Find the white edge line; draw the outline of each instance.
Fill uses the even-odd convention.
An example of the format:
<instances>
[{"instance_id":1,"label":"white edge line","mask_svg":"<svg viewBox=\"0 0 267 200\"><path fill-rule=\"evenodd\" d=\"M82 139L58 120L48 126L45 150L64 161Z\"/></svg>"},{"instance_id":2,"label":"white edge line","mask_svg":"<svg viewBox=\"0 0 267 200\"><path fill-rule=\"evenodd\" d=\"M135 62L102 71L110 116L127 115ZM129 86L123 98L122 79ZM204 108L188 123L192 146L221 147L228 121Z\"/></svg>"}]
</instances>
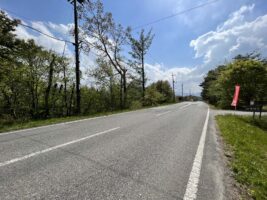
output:
<instances>
[{"instance_id":1,"label":"white edge line","mask_svg":"<svg viewBox=\"0 0 267 200\"><path fill-rule=\"evenodd\" d=\"M208 107L208 109L206 119L204 124L201 136L196 154L194 160L192 168L187 185L183 200L195 200L197 196L198 186L200 175L204 150L207 130L209 118L209 115L210 111Z\"/></svg>"},{"instance_id":2,"label":"white edge line","mask_svg":"<svg viewBox=\"0 0 267 200\"><path fill-rule=\"evenodd\" d=\"M114 131L120 128L121 127L118 127L114 128L100 132L97 133L92 135L75 140L62 144L46 149L29 154L22 157L15 158L11 160L0 163L0 167L2 167L13 163L27 159L41 154L49 152L53 150L55 150L59 148L65 147L65 146L69 145L86 140L103 134Z\"/></svg>"}]
</instances>

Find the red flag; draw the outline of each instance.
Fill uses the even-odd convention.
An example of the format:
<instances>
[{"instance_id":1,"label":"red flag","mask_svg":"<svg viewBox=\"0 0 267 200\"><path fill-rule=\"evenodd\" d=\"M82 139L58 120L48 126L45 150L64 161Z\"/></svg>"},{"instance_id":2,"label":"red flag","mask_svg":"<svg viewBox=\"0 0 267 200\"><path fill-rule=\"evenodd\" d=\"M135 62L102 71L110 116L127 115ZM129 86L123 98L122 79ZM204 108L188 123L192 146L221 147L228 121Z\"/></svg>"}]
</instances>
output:
<instances>
[{"instance_id":1,"label":"red flag","mask_svg":"<svg viewBox=\"0 0 267 200\"><path fill-rule=\"evenodd\" d=\"M240 86L238 85L235 86L235 91L233 99L231 106L237 107L235 106L237 106L240 89Z\"/></svg>"}]
</instances>

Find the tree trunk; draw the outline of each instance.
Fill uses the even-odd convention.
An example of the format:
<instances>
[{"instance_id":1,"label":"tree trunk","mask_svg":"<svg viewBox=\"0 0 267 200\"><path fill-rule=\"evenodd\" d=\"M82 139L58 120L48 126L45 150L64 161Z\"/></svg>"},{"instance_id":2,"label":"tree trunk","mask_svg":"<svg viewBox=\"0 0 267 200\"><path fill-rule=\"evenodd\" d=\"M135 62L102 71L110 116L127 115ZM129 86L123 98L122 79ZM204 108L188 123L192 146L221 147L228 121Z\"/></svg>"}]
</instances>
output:
<instances>
[{"instance_id":1,"label":"tree trunk","mask_svg":"<svg viewBox=\"0 0 267 200\"><path fill-rule=\"evenodd\" d=\"M74 93L75 84L73 83L72 91L71 92L69 104L68 114L69 116L72 112L72 105Z\"/></svg>"},{"instance_id":2,"label":"tree trunk","mask_svg":"<svg viewBox=\"0 0 267 200\"><path fill-rule=\"evenodd\" d=\"M120 77L121 75L120 84L120 108L123 109L123 90L122 92L123 84L123 76L121 73Z\"/></svg>"},{"instance_id":3,"label":"tree trunk","mask_svg":"<svg viewBox=\"0 0 267 200\"><path fill-rule=\"evenodd\" d=\"M32 83L30 87L31 99L31 109L30 114L33 119L35 115L36 106L35 101L35 99L34 84Z\"/></svg>"},{"instance_id":4,"label":"tree trunk","mask_svg":"<svg viewBox=\"0 0 267 200\"><path fill-rule=\"evenodd\" d=\"M113 81L114 83L113 79L113 75L111 76L110 77L110 107L112 112L114 109L115 104L114 106L114 101L113 86Z\"/></svg>"},{"instance_id":5,"label":"tree trunk","mask_svg":"<svg viewBox=\"0 0 267 200\"><path fill-rule=\"evenodd\" d=\"M63 67L64 79L64 111L63 115L67 115L67 116L69 115L68 111L69 111L67 103L67 87L66 72L66 68L65 63Z\"/></svg>"},{"instance_id":6,"label":"tree trunk","mask_svg":"<svg viewBox=\"0 0 267 200\"><path fill-rule=\"evenodd\" d=\"M54 65L55 60L55 56L53 56L52 60L49 66L49 72L48 81L48 85L46 89L45 96L45 114L47 118L49 115L49 97L52 84L53 79Z\"/></svg>"},{"instance_id":7,"label":"tree trunk","mask_svg":"<svg viewBox=\"0 0 267 200\"><path fill-rule=\"evenodd\" d=\"M36 100L35 107L35 115L36 113L38 117L39 115L39 104L38 89L38 85L39 85L37 80L36 79L35 90L35 102Z\"/></svg>"},{"instance_id":8,"label":"tree trunk","mask_svg":"<svg viewBox=\"0 0 267 200\"><path fill-rule=\"evenodd\" d=\"M57 83L55 83L53 87L51 96L52 104L52 110L51 108L52 112L52 116L55 116L56 112L56 99L55 98L57 90Z\"/></svg>"},{"instance_id":9,"label":"tree trunk","mask_svg":"<svg viewBox=\"0 0 267 200\"><path fill-rule=\"evenodd\" d=\"M144 63L144 52L142 52L142 61L141 59L142 65L142 95L144 101L145 91L145 78Z\"/></svg>"},{"instance_id":10,"label":"tree trunk","mask_svg":"<svg viewBox=\"0 0 267 200\"><path fill-rule=\"evenodd\" d=\"M123 108L126 108L127 104L127 84L126 75L126 71L123 71Z\"/></svg>"}]
</instances>

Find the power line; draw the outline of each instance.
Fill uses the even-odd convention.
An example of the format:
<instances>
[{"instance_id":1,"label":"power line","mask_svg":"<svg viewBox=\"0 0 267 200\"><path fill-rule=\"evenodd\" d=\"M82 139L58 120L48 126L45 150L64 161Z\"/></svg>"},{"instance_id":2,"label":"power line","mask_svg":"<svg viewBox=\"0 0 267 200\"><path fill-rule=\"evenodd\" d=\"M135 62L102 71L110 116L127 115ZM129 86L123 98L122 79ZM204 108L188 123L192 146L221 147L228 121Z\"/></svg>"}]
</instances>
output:
<instances>
[{"instance_id":1,"label":"power line","mask_svg":"<svg viewBox=\"0 0 267 200\"><path fill-rule=\"evenodd\" d=\"M18 24L20 25L33 30L41 34L53 39L64 42L72 44L75 44L72 42L67 40L61 39L51 35L45 33L31 26L21 23Z\"/></svg>"},{"instance_id":2,"label":"power line","mask_svg":"<svg viewBox=\"0 0 267 200\"><path fill-rule=\"evenodd\" d=\"M205 3L199 5L173 14L165 17L163 17L148 23L134 27L132 30L140 29L140 28L154 24L177 16L191 11L199 8L204 7L211 4L218 2L220 0L212 0L214 1L209 1ZM25 27L33 30L41 34L53 39L67 43L73 44L75 43L67 40L61 39L43 32L31 26L21 23L19 24ZM1 8L4 11L6 11L14 14L15 15L25 19L28 21L32 21L31 20L26 18L26 17L18 15L18 14L10 10L5 9ZM153 61L155 62L156 61L153 57ZM89 43L89 45L93 45Z\"/></svg>"},{"instance_id":3,"label":"power line","mask_svg":"<svg viewBox=\"0 0 267 200\"><path fill-rule=\"evenodd\" d=\"M19 18L26 19L28 21L33 21L31 20L26 18L26 17L19 15L16 13L10 10L5 9L1 8L2 11L11 13L18 17L19 17L18 20L20 20L19 25L20 25L27 28L35 31L39 33L55 40L61 41L66 43L75 44L72 42L67 40L61 39L56 37L43 32L38 29L35 28L29 25L25 24L22 22L20 21L23 21L19 19Z\"/></svg>"},{"instance_id":4,"label":"power line","mask_svg":"<svg viewBox=\"0 0 267 200\"><path fill-rule=\"evenodd\" d=\"M140 28L148 26L153 24L158 23L165 20L172 18L177 16L191 11L199 8L204 7L211 4L218 2L220 0L212 0L214 1L209 1L207 2L194 7L181 11L177 13L171 14L173 15L166 16L150 22L145 24L140 25L133 28L132 30L140 29Z\"/></svg>"}]
</instances>

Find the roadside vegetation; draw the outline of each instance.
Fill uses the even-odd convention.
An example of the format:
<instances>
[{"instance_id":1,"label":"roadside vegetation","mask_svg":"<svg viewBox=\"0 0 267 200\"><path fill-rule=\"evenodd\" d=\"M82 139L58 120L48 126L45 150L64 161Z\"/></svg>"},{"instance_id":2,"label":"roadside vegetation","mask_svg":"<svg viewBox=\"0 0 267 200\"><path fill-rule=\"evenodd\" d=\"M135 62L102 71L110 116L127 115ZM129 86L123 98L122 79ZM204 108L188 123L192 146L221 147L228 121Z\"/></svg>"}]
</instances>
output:
<instances>
[{"instance_id":1,"label":"roadside vegetation","mask_svg":"<svg viewBox=\"0 0 267 200\"><path fill-rule=\"evenodd\" d=\"M225 116L217 116L216 118L223 138L226 144L227 149L233 154L230 160L230 166L234 173L234 177L240 184L244 185L246 189L246 193L254 199L262 200L267 199L267 116L263 116L261 120L253 120L252 117L242 116L227 115Z\"/></svg>"},{"instance_id":2,"label":"roadside vegetation","mask_svg":"<svg viewBox=\"0 0 267 200\"><path fill-rule=\"evenodd\" d=\"M77 116L91 116L98 115L102 113L115 112L122 110L133 109L164 104L173 102L173 94L172 89L168 81L160 80L154 83L147 84L147 79L144 67L145 57L153 41L154 35L151 30L147 31L143 30L139 33L132 33L130 27L125 27L115 22L111 13L105 11L101 1L86 1L83 6L79 8L80 24L81 51L85 54L89 55L93 52L96 57L94 66L88 66L80 72L82 85L80 87L80 106L78 106L76 95L75 72L73 61L64 51L60 54L38 45L32 40L24 40L17 37L14 30L23 23L19 20L9 18L4 12L0 11L0 125L0 129L5 131L12 128L8 126L21 127L22 122L24 127L42 125L79 117ZM90 84L84 84L90 78ZM124 48L131 51L125 53ZM53 119L62 117L64 119ZM87 39L92 37L92 41ZM88 63L83 63L83 65L88 65Z\"/></svg>"},{"instance_id":3,"label":"roadside vegetation","mask_svg":"<svg viewBox=\"0 0 267 200\"><path fill-rule=\"evenodd\" d=\"M203 99L210 104L220 108L226 109L231 107L231 103L234 95L235 85L240 85L240 92L238 105L238 109L242 109L246 108L250 105L250 101L259 102L262 104L267 104L267 60L261 57L259 54L252 53L243 56L241 55L236 56L232 61L227 64L219 66L209 71L200 86L203 88L201 95Z\"/></svg>"},{"instance_id":4,"label":"roadside vegetation","mask_svg":"<svg viewBox=\"0 0 267 200\"><path fill-rule=\"evenodd\" d=\"M167 103L149 106L143 106L138 102L136 105L131 107L127 109L111 111L95 113L95 114L82 115L78 115L61 117L56 117L44 119L28 119L14 120L2 119L0 122L0 134L6 132L19 130L24 129L32 128L50 125L61 123L74 121L78 120L89 119L91 118L105 116L127 112L139 110L146 109L153 107L169 105L174 104L172 103Z\"/></svg>"}]
</instances>

